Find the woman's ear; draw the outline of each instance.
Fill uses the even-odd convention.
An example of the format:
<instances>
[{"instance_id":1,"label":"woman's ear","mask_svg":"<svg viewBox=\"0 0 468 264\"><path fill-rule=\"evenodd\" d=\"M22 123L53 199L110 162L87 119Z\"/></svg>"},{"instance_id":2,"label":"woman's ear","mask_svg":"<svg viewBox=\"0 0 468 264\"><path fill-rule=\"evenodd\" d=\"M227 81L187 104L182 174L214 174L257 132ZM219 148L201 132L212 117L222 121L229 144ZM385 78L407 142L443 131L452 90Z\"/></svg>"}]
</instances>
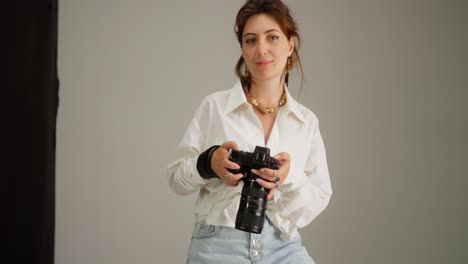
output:
<instances>
[{"instance_id":1,"label":"woman's ear","mask_svg":"<svg viewBox=\"0 0 468 264\"><path fill-rule=\"evenodd\" d=\"M288 49L289 53L289 55L290 57L292 53L293 53L295 45L294 38L291 37L288 42L289 50Z\"/></svg>"}]
</instances>

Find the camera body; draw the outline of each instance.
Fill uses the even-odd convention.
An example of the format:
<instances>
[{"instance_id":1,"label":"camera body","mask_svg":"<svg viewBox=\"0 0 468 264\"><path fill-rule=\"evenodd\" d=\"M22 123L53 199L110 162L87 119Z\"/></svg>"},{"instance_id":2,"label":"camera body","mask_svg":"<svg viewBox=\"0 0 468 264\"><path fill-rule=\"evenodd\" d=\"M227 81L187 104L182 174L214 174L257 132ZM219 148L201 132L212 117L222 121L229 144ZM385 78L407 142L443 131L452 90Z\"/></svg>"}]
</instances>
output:
<instances>
[{"instance_id":1,"label":"camera body","mask_svg":"<svg viewBox=\"0 0 468 264\"><path fill-rule=\"evenodd\" d=\"M267 207L267 201L266 197L269 191L256 182L257 176L250 171L253 169L267 168L277 170L280 166L279 161L270 156L270 149L264 147L256 146L254 152L248 152L232 150L229 160L239 165L241 169L229 171L233 173L241 173L245 176L243 178L244 184L241 195L240 205L236 217L235 228L241 230L248 232L260 234L263 228L263 224Z\"/></svg>"}]
</instances>

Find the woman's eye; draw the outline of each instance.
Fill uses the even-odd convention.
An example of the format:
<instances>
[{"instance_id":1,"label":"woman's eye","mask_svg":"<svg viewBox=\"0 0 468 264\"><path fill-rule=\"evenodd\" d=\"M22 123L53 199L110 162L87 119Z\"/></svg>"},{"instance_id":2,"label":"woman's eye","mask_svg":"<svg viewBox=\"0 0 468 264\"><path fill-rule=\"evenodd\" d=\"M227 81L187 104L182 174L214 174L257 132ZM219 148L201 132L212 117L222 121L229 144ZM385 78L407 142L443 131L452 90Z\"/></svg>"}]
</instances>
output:
<instances>
[{"instance_id":1,"label":"woman's eye","mask_svg":"<svg viewBox=\"0 0 468 264\"><path fill-rule=\"evenodd\" d=\"M272 40L276 40L279 39L279 36L277 36L273 35L275 36L270 36L271 41Z\"/></svg>"},{"instance_id":2,"label":"woman's eye","mask_svg":"<svg viewBox=\"0 0 468 264\"><path fill-rule=\"evenodd\" d=\"M255 39L251 38L252 39L247 39L246 38L245 43L249 44L253 44L255 41Z\"/></svg>"}]
</instances>

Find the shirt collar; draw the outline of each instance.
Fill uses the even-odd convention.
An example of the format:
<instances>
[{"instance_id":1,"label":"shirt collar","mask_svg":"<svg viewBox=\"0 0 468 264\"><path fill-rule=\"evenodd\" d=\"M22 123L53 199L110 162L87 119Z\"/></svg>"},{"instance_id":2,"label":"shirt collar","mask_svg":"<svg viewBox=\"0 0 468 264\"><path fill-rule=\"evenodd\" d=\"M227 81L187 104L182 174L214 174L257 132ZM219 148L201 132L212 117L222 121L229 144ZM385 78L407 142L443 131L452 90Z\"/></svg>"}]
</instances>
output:
<instances>
[{"instance_id":1,"label":"shirt collar","mask_svg":"<svg viewBox=\"0 0 468 264\"><path fill-rule=\"evenodd\" d=\"M284 107L286 111L286 113L290 113L294 114L299 121L304 122L305 120L304 116L300 110L299 104L291 95L286 85L285 87L285 91L287 100L285 105Z\"/></svg>"},{"instance_id":2,"label":"shirt collar","mask_svg":"<svg viewBox=\"0 0 468 264\"><path fill-rule=\"evenodd\" d=\"M225 110L225 113L229 113L232 112L242 105L247 105L249 104L246 98L241 84L239 79L231 90L229 96ZM287 100L285 105L283 106L285 109L287 114L292 113L296 116L296 118L302 122L304 122L304 117L299 107L299 103L293 98L289 92L288 88L285 85L285 91Z\"/></svg>"},{"instance_id":3,"label":"shirt collar","mask_svg":"<svg viewBox=\"0 0 468 264\"><path fill-rule=\"evenodd\" d=\"M231 90L229 94L229 97L226 105L225 112L225 113L229 113L234 111L236 109L242 105L248 104L247 100L245 97L242 86L239 79Z\"/></svg>"}]
</instances>

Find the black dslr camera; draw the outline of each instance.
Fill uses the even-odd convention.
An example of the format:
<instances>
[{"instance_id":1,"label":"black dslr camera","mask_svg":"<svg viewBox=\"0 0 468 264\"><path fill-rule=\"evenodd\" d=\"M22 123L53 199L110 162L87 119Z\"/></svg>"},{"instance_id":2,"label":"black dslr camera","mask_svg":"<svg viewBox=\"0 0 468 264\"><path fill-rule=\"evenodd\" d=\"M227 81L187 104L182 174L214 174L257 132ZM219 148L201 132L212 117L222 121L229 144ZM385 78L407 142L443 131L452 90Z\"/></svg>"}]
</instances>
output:
<instances>
[{"instance_id":1,"label":"black dslr camera","mask_svg":"<svg viewBox=\"0 0 468 264\"><path fill-rule=\"evenodd\" d=\"M242 190L240 203L235 222L235 228L241 230L248 232L259 234L262 232L266 208L267 210L267 202L266 197L269 191L269 189L264 188L255 181L259 177L252 173L250 169L259 169L264 168L275 169L279 169L280 166L278 161L274 158L270 156L270 149L258 146L257 145L253 153L241 151L232 150L229 160L236 163L241 167L237 170L229 170L233 173L241 173L245 176L243 177L244 185Z\"/></svg>"}]
</instances>

